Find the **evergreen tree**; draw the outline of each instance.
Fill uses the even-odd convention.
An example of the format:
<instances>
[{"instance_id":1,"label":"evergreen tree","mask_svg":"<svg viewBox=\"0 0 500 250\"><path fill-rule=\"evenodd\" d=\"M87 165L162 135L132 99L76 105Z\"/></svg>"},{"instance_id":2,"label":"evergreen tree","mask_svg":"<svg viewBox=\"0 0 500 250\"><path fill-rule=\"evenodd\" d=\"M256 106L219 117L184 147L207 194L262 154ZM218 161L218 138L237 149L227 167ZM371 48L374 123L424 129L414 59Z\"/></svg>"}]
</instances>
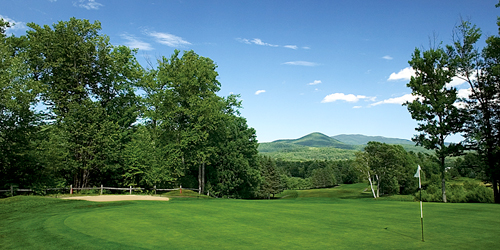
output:
<instances>
[{"instance_id":1,"label":"evergreen tree","mask_svg":"<svg viewBox=\"0 0 500 250\"><path fill-rule=\"evenodd\" d=\"M262 171L263 181L261 185L261 191L264 196L270 199L271 195L277 194L283 191L282 186L280 182L280 177L278 172L276 168L276 163L271 158L267 157L261 157L260 162Z\"/></svg>"}]
</instances>

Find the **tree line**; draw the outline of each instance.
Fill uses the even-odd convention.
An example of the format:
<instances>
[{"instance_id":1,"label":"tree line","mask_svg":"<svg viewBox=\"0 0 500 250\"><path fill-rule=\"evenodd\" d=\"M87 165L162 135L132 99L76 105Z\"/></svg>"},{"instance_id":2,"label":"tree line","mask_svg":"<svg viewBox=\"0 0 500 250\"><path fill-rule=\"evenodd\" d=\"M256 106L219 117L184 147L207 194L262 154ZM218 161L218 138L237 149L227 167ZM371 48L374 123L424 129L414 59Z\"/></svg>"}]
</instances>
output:
<instances>
[{"instance_id":1,"label":"tree line","mask_svg":"<svg viewBox=\"0 0 500 250\"><path fill-rule=\"evenodd\" d=\"M372 194L374 198L391 195L411 195L420 200L418 193L418 178L414 177L418 164L422 170L421 174L423 191L421 198L425 201L442 201L440 190L441 176L440 164L437 155L420 152L407 151L400 145L394 145L371 141L360 151L355 152L356 156L354 160L323 160L293 161L273 158L265 156L261 157L262 164L267 170L265 189L263 193L264 197L270 197L287 189L304 189L331 188L339 185L365 182L369 185L366 191ZM484 167L479 160L480 156L474 152L470 152L465 155L447 159L445 163L445 181L455 180L451 183L447 183L449 202L493 202L493 194L490 189L480 182L488 180Z\"/></svg>"},{"instance_id":2,"label":"tree line","mask_svg":"<svg viewBox=\"0 0 500 250\"><path fill-rule=\"evenodd\" d=\"M500 181L500 70L500 36L491 36L486 39L486 44L480 49L478 43L482 35L480 29L466 20L462 20L460 24L454 28L452 45L443 46L439 44L427 50L415 49L409 64L414 69L415 74L407 85L411 90L415 100L405 103L413 119L419 122L417 129L419 133L413 139L417 144L435 151L440 168L441 180L441 201L447 202L446 168L445 161L447 157L462 155L467 152L475 151L478 161L484 168L484 173L492 187L495 203L500 203L499 185ZM466 83L469 87L461 96L452 81L457 78ZM461 142L448 144L444 141L450 136L456 134L462 134L466 140ZM497 23L500 28L500 18Z\"/></svg>"},{"instance_id":3,"label":"tree line","mask_svg":"<svg viewBox=\"0 0 500 250\"><path fill-rule=\"evenodd\" d=\"M211 59L197 55L194 51L176 51L169 57L161 57L155 65L145 69L136 60L136 51L124 46L113 46L106 35L100 34L101 23L72 18L68 20L42 26L32 23L27 24L30 29L22 36L6 36L5 31L11 25L0 18L0 187L12 185L35 188L74 186L79 187L100 186L130 186L166 188L180 186L198 188L200 193L208 193L221 197L261 197L266 172L262 167L258 155L255 130L247 125L246 119L240 115L241 102L238 95L218 96L221 84L217 79L216 65Z\"/></svg>"}]
</instances>

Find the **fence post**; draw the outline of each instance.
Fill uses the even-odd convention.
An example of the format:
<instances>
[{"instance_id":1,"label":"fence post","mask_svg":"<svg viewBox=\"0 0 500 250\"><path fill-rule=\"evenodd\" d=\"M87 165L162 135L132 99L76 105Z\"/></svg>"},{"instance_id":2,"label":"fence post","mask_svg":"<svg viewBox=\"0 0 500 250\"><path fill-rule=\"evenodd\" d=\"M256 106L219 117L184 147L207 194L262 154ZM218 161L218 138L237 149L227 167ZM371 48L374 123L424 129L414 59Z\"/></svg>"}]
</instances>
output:
<instances>
[{"instance_id":1,"label":"fence post","mask_svg":"<svg viewBox=\"0 0 500 250\"><path fill-rule=\"evenodd\" d=\"M130 186L130 196L132 193L132 186Z\"/></svg>"},{"instance_id":2,"label":"fence post","mask_svg":"<svg viewBox=\"0 0 500 250\"><path fill-rule=\"evenodd\" d=\"M73 188L71 183L70 188L70 194L73 194Z\"/></svg>"},{"instance_id":3,"label":"fence post","mask_svg":"<svg viewBox=\"0 0 500 250\"><path fill-rule=\"evenodd\" d=\"M180 194L182 194L182 185L180 185Z\"/></svg>"},{"instance_id":4,"label":"fence post","mask_svg":"<svg viewBox=\"0 0 500 250\"><path fill-rule=\"evenodd\" d=\"M100 196L101 194L102 196L103 190L103 185L101 184Z\"/></svg>"},{"instance_id":5,"label":"fence post","mask_svg":"<svg viewBox=\"0 0 500 250\"><path fill-rule=\"evenodd\" d=\"M11 192L11 197L13 197L14 196L13 191L13 185L10 186Z\"/></svg>"},{"instance_id":6,"label":"fence post","mask_svg":"<svg viewBox=\"0 0 500 250\"><path fill-rule=\"evenodd\" d=\"M154 193L156 196L156 184L154 187Z\"/></svg>"}]
</instances>

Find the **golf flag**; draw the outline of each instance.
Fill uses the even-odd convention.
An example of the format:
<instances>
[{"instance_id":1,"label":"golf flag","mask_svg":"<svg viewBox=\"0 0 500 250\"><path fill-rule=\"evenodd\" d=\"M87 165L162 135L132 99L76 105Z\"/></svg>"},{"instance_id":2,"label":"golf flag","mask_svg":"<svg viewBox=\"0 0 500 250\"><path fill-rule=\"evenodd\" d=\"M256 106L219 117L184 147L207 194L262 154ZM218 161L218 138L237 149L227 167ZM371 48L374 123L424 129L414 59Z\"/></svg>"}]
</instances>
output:
<instances>
[{"instance_id":1,"label":"golf flag","mask_svg":"<svg viewBox=\"0 0 500 250\"><path fill-rule=\"evenodd\" d=\"M424 237L423 220L423 209L422 205L421 186L421 167L418 165L417 171L414 177L419 178L419 182L420 196L420 201L421 219L422 237L422 241L424 241Z\"/></svg>"},{"instance_id":2,"label":"golf flag","mask_svg":"<svg viewBox=\"0 0 500 250\"><path fill-rule=\"evenodd\" d=\"M416 174L415 173L414 177L419 178L419 188L421 188L421 180L420 176L421 168L418 164L418 168Z\"/></svg>"}]
</instances>

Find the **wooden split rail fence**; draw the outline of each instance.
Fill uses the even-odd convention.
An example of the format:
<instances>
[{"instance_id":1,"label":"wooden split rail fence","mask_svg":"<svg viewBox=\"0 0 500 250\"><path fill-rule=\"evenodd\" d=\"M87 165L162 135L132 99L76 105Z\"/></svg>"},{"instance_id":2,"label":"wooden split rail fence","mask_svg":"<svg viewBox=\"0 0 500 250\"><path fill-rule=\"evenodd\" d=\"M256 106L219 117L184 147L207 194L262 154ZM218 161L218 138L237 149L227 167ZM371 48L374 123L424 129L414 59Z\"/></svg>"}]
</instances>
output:
<instances>
[{"instance_id":1,"label":"wooden split rail fence","mask_svg":"<svg viewBox=\"0 0 500 250\"><path fill-rule=\"evenodd\" d=\"M198 189L186 188L182 188L182 185L178 188L170 189L157 189L155 185L154 188L150 189L144 188L137 187L139 188L134 188L130 186L126 188L108 187L104 187L102 184L100 187L92 187L78 188L74 188L71 184L70 187L58 188L51 188L41 189L42 191L47 192L45 191L64 190L69 190L69 193L72 194L74 190L93 190L100 189L100 194L102 195L103 194L103 190L116 190L129 191L129 194L132 194L132 191L153 190L156 195L157 190L158 191L171 191L180 190L181 194L183 189L187 190L198 191ZM24 189L16 188L10 185L10 189L6 190L0 190L0 194L2 192L10 192L12 197L13 195L14 197L14 192L34 192L35 190L33 189ZM36 191L40 191L40 189L39 189Z\"/></svg>"}]
</instances>

